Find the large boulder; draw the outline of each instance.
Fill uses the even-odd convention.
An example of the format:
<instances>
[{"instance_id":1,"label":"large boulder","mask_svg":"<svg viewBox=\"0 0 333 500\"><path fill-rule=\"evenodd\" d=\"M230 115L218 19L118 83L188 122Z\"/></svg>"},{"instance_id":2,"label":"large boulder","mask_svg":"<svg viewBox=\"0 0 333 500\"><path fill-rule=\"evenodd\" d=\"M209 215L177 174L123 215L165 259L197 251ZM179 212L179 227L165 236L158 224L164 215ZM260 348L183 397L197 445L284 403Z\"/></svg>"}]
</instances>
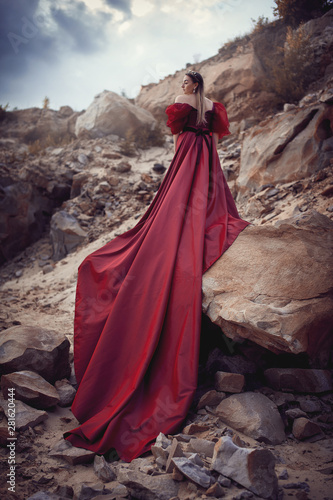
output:
<instances>
[{"instance_id":1,"label":"large boulder","mask_svg":"<svg viewBox=\"0 0 333 500\"><path fill-rule=\"evenodd\" d=\"M216 408L216 414L220 417L222 421L236 430L240 431L256 440L270 444L281 444L286 438L284 429L284 425L277 407L269 398L262 394L251 392L233 395L223 400Z\"/></svg>"},{"instance_id":2,"label":"large boulder","mask_svg":"<svg viewBox=\"0 0 333 500\"><path fill-rule=\"evenodd\" d=\"M314 211L280 221L273 226L248 226L237 238L231 247L213 265L203 276L203 309L212 321L220 326L226 336L235 340L250 339L260 345L277 353L283 352L298 353L306 352L312 357L325 356L332 344L333 314L333 221L321 214Z\"/></svg>"},{"instance_id":3,"label":"large boulder","mask_svg":"<svg viewBox=\"0 0 333 500\"><path fill-rule=\"evenodd\" d=\"M101 94L96 95L93 102L82 115L77 118L75 129L75 133L78 137L88 135L93 138L101 137L112 134L125 138L128 131L139 132L143 127L154 128L156 121L150 112L132 104L129 100L113 92L104 90Z\"/></svg>"},{"instance_id":4,"label":"large boulder","mask_svg":"<svg viewBox=\"0 0 333 500\"><path fill-rule=\"evenodd\" d=\"M70 344L67 338L62 334L57 331L34 326L23 326L15 326L0 332L0 374L6 374L18 371L27 370L35 372L39 374L49 382L53 383L57 380L70 376L69 351Z\"/></svg>"},{"instance_id":5,"label":"large boulder","mask_svg":"<svg viewBox=\"0 0 333 500\"><path fill-rule=\"evenodd\" d=\"M319 104L302 109L297 108L285 113L279 113L271 119L267 120L252 128L244 139L242 147L240 172L236 183L241 194L260 190L264 185L290 182L310 176L315 172L330 165L330 160L333 156L333 144L331 131L333 127L333 107L325 104Z\"/></svg>"}]
</instances>

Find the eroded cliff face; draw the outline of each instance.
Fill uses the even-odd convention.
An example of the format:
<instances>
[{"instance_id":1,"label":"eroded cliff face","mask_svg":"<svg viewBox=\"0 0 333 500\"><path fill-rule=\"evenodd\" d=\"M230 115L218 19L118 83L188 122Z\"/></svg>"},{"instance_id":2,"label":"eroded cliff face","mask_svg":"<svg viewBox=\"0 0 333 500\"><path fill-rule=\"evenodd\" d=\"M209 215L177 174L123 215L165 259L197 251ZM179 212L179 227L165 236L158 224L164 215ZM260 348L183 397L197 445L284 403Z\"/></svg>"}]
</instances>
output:
<instances>
[{"instance_id":1,"label":"eroded cliff face","mask_svg":"<svg viewBox=\"0 0 333 500\"><path fill-rule=\"evenodd\" d=\"M165 108L174 102L175 96L182 93L180 86L184 75L190 69L200 72L204 78L206 95L213 100L221 102L226 106L233 131L239 128L240 120L251 118L259 121L274 111L276 102L274 94L265 90L264 79L269 77L268 68L276 58L276 46L283 47L287 29L280 22L276 22L237 41L226 44L220 49L218 54L200 63L188 66L172 75L167 76L158 83L144 86L135 101L138 106L148 110L159 120L165 122ZM333 12L329 11L326 15L319 19L312 20L305 24L305 33L309 38L314 57L312 71L314 76L313 81L328 77L333 71L331 53L333 42Z\"/></svg>"}]
</instances>

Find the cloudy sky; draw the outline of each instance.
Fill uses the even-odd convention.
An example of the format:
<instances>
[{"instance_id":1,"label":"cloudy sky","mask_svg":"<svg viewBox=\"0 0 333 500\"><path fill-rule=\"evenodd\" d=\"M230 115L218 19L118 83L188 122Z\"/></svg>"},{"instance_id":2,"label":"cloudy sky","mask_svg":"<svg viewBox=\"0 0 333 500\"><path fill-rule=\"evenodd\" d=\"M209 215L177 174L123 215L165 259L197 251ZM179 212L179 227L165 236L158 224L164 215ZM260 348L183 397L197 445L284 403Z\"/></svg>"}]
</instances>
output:
<instances>
[{"instance_id":1,"label":"cloudy sky","mask_svg":"<svg viewBox=\"0 0 333 500\"><path fill-rule=\"evenodd\" d=\"M63 105L70 105L76 112L87 108L97 94L105 89L135 97L143 85L154 82L185 67L187 63L194 63L215 55L226 41L251 30L254 24L251 20L263 16L273 19L273 0L167 0L0 0L0 104L21 109L34 106L41 107L45 96L50 99L50 108L57 109Z\"/></svg>"}]
</instances>

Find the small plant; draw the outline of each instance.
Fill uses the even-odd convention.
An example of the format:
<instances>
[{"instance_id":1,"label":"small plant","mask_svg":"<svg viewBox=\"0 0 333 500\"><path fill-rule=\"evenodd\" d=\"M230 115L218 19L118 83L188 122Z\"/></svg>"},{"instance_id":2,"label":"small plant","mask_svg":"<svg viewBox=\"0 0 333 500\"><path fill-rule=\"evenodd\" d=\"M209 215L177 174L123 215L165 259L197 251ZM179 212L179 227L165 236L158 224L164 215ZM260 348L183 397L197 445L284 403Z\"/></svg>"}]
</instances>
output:
<instances>
[{"instance_id":1,"label":"small plant","mask_svg":"<svg viewBox=\"0 0 333 500\"><path fill-rule=\"evenodd\" d=\"M253 24L252 34L255 34L260 32L270 23L267 17L263 16L259 16L257 20L251 18L251 21Z\"/></svg>"},{"instance_id":2,"label":"small plant","mask_svg":"<svg viewBox=\"0 0 333 500\"><path fill-rule=\"evenodd\" d=\"M49 109L50 101L50 99L46 96L45 95L43 102L43 109Z\"/></svg>"}]
</instances>

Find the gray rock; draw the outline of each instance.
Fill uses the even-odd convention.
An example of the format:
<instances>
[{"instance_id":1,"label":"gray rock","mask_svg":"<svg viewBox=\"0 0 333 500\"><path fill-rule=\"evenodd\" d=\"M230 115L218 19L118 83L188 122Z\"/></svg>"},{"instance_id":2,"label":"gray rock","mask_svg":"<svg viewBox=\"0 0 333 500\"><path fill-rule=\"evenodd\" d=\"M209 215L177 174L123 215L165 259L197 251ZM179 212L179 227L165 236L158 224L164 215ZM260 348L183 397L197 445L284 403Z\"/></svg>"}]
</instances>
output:
<instances>
[{"instance_id":1,"label":"gray rock","mask_svg":"<svg viewBox=\"0 0 333 500\"><path fill-rule=\"evenodd\" d=\"M160 458L163 462L164 467L165 466L167 461L172 441L166 437L163 433L160 433L157 437L155 442L153 446L151 447L151 451L156 460L157 459Z\"/></svg>"},{"instance_id":2,"label":"gray rock","mask_svg":"<svg viewBox=\"0 0 333 500\"><path fill-rule=\"evenodd\" d=\"M63 497L58 496L56 493L52 493L47 491L39 491L28 498L27 500L62 500Z\"/></svg>"},{"instance_id":3,"label":"gray rock","mask_svg":"<svg viewBox=\"0 0 333 500\"><path fill-rule=\"evenodd\" d=\"M94 459L94 471L98 477L100 479L104 482L110 482L116 479L116 475L114 471L111 467L107 462L103 456L96 455Z\"/></svg>"},{"instance_id":4,"label":"gray rock","mask_svg":"<svg viewBox=\"0 0 333 500\"><path fill-rule=\"evenodd\" d=\"M275 390L290 391L294 391L308 393L319 393L333 390L331 374L328 370L292 368L270 368L264 372L267 384Z\"/></svg>"},{"instance_id":5,"label":"gray rock","mask_svg":"<svg viewBox=\"0 0 333 500\"><path fill-rule=\"evenodd\" d=\"M275 464L275 459L273 455L269 450L247 448L242 448L235 445L229 436L225 436L219 440L215 447L211 468L216 471L230 478L262 498L277 499L278 487L278 481L274 470Z\"/></svg>"},{"instance_id":6,"label":"gray rock","mask_svg":"<svg viewBox=\"0 0 333 500\"><path fill-rule=\"evenodd\" d=\"M190 450L201 454L211 458L213 457L215 443L211 441L204 439L196 438L198 439L191 439L189 444L189 448Z\"/></svg>"},{"instance_id":7,"label":"gray rock","mask_svg":"<svg viewBox=\"0 0 333 500\"><path fill-rule=\"evenodd\" d=\"M67 379L63 379L55 382L55 387L58 393L60 400L58 404L62 407L70 406L72 403L74 399L76 392L76 391L72 385L71 385Z\"/></svg>"},{"instance_id":8,"label":"gray rock","mask_svg":"<svg viewBox=\"0 0 333 500\"><path fill-rule=\"evenodd\" d=\"M166 472L168 473L172 473L173 468L172 459L175 457L182 457L183 455L183 451L177 439L175 438L174 438L171 445L166 465Z\"/></svg>"},{"instance_id":9,"label":"gray rock","mask_svg":"<svg viewBox=\"0 0 333 500\"><path fill-rule=\"evenodd\" d=\"M172 474L164 474L157 476L150 476L135 470L123 470L118 473L117 479L120 483L126 486L134 498L140 500L169 500L173 497L177 497L179 486L172 478Z\"/></svg>"},{"instance_id":10,"label":"gray rock","mask_svg":"<svg viewBox=\"0 0 333 500\"><path fill-rule=\"evenodd\" d=\"M309 413L313 413L320 412L321 410L321 404L319 400L304 400L300 401L300 408L305 412Z\"/></svg>"},{"instance_id":11,"label":"gray rock","mask_svg":"<svg viewBox=\"0 0 333 500\"><path fill-rule=\"evenodd\" d=\"M204 488L209 488L212 480L212 477L209 471L204 469L204 468L197 465L188 459L184 457L174 458L173 463L180 472L186 477L197 484Z\"/></svg>"},{"instance_id":12,"label":"gray rock","mask_svg":"<svg viewBox=\"0 0 333 500\"><path fill-rule=\"evenodd\" d=\"M240 394L236 394L229 397L222 401L216 409L216 413L226 424L248 436L252 437L257 440L271 444L277 444L282 443L285 439L284 425L280 415L276 406L271 400L262 394L250 392Z\"/></svg>"},{"instance_id":13,"label":"gray rock","mask_svg":"<svg viewBox=\"0 0 333 500\"><path fill-rule=\"evenodd\" d=\"M55 457L60 458L66 461L72 465L74 465L92 462L95 456L95 453L85 449L81 448L74 447L70 442L64 439L62 439L54 445L48 455Z\"/></svg>"},{"instance_id":14,"label":"gray rock","mask_svg":"<svg viewBox=\"0 0 333 500\"><path fill-rule=\"evenodd\" d=\"M71 215L64 211L59 211L54 214L51 219L50 233L53 249L53 259L57 261L61 259L83 242L87 235L87 234L81 227L76 219Z\"/></svg>"},{"instance_id":15,"label":"gray rock","mask_svg":"<svg viewBox=\"0 0 333 500\"><path fill-rule=\"evenodd\" d=\"M17 400L15 403L15 426L17 430L24 431L30 427L34 427L48 418L48 414L44 411L39 410L32 408L21 401ZM7 419L9 419L8 406L8 402L1 398L0 401L0 405L3 409Z\"/></svg>"},{"instance_id":16,"label":"gray rock","mask_svg":"<svg viewBox=\"0 0 333 500\"><path fill-rule=\"evenodd\" d=\"M69 353L70 343L66 337L57 331L33 326L26 326L18 325L10 328L1 332L0 341L0 368L2 373L6 374L19 371L26 370L32 371L40 374L43 378L52 383L56 380L70 376Z\"/></svg>"},{"instance_id":17,"label":"gray rock","mask_svg":"<svg viewBox=\"0 0 333 500\"><path fill-rule=\"evenodd\" d=\"M23 402L38 409L46 409L56 405L59 401L58 393L54 386L52 385L37 373L26 370L3 375L1 378L1 387L4 395L6 396L9 388L15 388L15 399Z\"/></svg>"}]
</instances>

